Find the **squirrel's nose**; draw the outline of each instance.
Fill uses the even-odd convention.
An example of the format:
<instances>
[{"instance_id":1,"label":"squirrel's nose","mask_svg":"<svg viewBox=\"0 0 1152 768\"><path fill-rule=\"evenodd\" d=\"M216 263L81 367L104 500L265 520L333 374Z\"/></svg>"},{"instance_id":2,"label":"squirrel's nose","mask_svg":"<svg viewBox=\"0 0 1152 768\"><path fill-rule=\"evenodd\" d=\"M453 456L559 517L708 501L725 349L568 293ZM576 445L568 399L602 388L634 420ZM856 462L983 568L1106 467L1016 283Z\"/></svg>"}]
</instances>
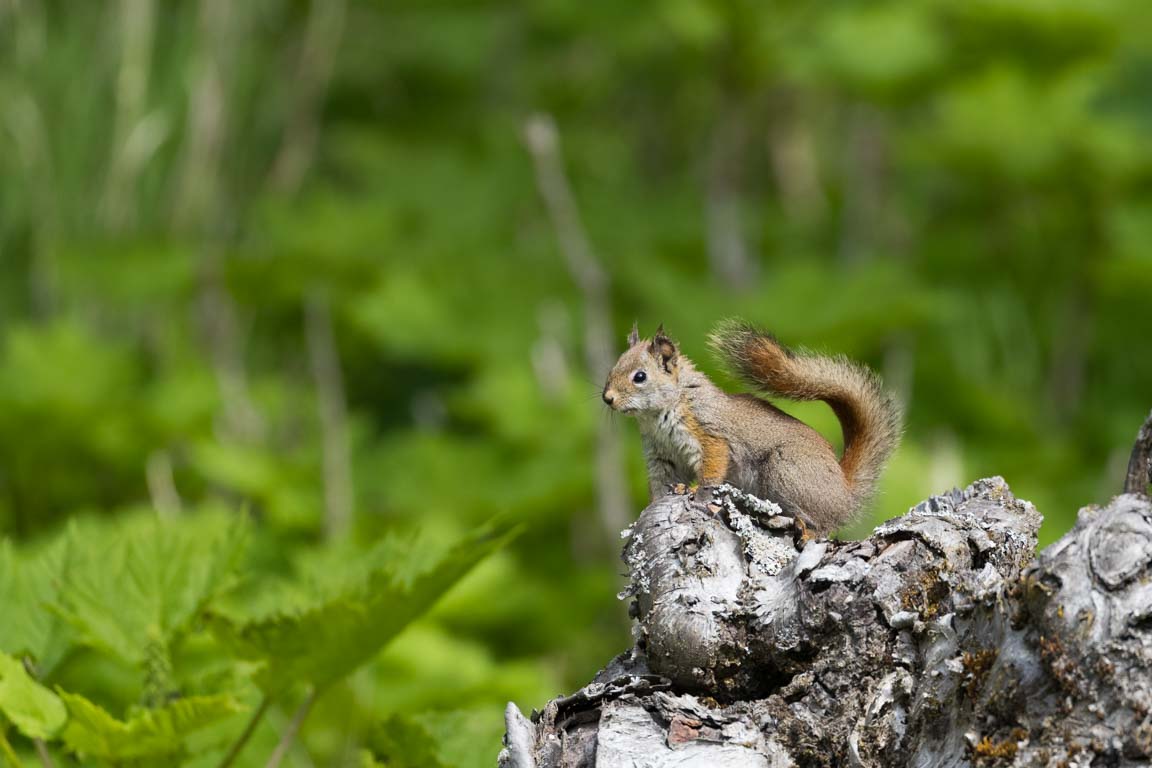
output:
<instances>
[{"instance_id":1,"label":"squirrel's nose","mask_svg":"<svg viewBox=\"0 0 1152 768\"><path fill-rule=\"evenodd\" d=\"M602 394L602 397L605 403L610 406L612 405L615 399L615 393L608 389L605 389Z\"/></svg>"}]
</instances>

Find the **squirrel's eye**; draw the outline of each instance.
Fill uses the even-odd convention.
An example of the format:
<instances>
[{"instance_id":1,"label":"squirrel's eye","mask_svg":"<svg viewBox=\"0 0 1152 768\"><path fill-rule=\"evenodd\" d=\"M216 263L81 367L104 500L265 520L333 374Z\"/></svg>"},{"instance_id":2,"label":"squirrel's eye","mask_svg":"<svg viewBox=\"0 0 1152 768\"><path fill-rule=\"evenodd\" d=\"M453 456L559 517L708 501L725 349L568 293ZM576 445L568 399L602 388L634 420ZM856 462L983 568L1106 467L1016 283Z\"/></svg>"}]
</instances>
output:
<instances>
[{"instance_id":1,"label":"squirrel's eye","mask_svg":"<svg viewBox=\"0 0 1152 768\"><path fill-rule=\"evenodd\" d=\"M641 384L645 382L647 378L646 372L641 370L634 373L632 378L633 382L637 384Z\"/></svg>"}]
</instances>

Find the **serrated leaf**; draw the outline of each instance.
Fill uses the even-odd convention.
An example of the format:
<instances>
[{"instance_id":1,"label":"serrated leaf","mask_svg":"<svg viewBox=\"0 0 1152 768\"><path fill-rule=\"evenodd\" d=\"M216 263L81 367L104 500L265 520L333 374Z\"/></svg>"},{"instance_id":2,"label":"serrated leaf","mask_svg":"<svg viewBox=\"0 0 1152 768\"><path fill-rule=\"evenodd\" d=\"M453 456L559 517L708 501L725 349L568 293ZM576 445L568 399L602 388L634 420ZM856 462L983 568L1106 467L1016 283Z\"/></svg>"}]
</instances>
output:
<instances>
[{"instance_id":1,"label":"serrated leaf","mask_svg":"<svg viewBox=\"0 0 1152 768\"><path fill-rule=\"evenodd\" d=\"M57 690L68 710L68 721L60 737L70 750L84 756L113 761L155 757L177 754L183 750L185 739L195 732L242 711L241 705L229 695L195 696L176 700L158 708L133 711L126 720L117 719L101 707L80 695Z\"/></svg>"},{"instance_id":2,"label":"serrated leaf","mask_svg":"<svg viewBox=\"0 0 1152 768\"><path fill-rule=\"evenodd\" d=\"M228 585L246 541L244 525L238 518L217 516L168 521L148 516L131 519L110 529L74 527L70 533L77 541L60 589L58 611L75 628L83 641L135 665L147 661L157 645L170 646L188 627L210 599Z\"/></svg>"},{"instance_id":3,"label":"serrated leaf","mask_svg":"<svg viewBox=\"0 0 1152 768\"><path fill-rule=\"evenodd\" d=\"M64 726L67 716L64 705L58 697L31 677L21 661L6 654L0 652L0 712L22 733L29 738L50 739Z\"/></svg>"},{"instance_id":4,"label":"serrated leaf","mask_svg":"<svg viewBox=\"0 0 1152 768\"><path fill-rule=\"evenodd\" d=\"M58 585L66 563L69 543L66 536L60 536L51 543L30 554L20 552L8 541L0 542L0 606L3 606L4 619L0 624L0 650L18 657L30 656L36 663L40 674L49 673L66 653L72 641L68 625L49 607L57 598Z\"/></svg>"},{"instance_id":5,"label":"serrated leaf","mask_svg":"<svg viewBox=\"0 0 1152 768\"><path fill-rule=\"evenodd\" d=\"M268 692L275 692L295 682L307 681L319 687L339 679L373 657L386 644L429 608L473 567L516 535L510 524L494 521L472 532L423 573L407 579L399 578L387 564L377 565L357 588L351 588L314 606L289 614L277 614L245 623L223 615L208 616L216 636L239 657L265 663L257 682Z\"/></svg>"}]
</instances>

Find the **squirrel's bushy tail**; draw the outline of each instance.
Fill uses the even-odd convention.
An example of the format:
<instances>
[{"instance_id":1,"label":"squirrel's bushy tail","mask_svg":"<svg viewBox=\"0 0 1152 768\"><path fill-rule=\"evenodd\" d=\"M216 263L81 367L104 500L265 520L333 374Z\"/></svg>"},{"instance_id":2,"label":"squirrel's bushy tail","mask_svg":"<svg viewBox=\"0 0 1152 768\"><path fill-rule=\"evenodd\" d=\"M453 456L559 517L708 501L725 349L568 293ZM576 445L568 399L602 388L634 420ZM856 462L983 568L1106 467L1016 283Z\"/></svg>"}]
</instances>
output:
<instances>
[{"instance_id":1,"label":"squirrel's bushy tail","mask_svg":"<svg viewBox=\"0 0 1152 768\"><path fill-rule=\"evenodd\" d=\"M821 400L827 402L840 421L844 440L844 450L840 463L853 494L861 504L870 497L883 466L900 440L902 412L893 396L884 390L878 377L873 371L842 356L831 357L790 350L768 333L736 319L722 324L712 335L711 344L736 375L749 385L768 394L801 401Z\"/></svg>"}]
</instances>

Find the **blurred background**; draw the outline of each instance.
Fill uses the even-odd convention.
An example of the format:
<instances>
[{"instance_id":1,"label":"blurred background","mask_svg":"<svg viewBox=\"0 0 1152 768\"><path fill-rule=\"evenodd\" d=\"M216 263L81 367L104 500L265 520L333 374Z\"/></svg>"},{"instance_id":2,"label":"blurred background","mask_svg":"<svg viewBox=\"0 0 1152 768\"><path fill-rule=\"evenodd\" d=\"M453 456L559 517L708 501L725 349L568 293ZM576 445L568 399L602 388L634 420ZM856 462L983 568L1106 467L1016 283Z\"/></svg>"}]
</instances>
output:
<instances>
[{"instance_id":1,"label":"blurred background","mask_svg":"<svg viewBox=\"0 0 1152 768\"><path fill-rule=\"evenodd\" d=\"M635 423L606 414L598 390L634 319L647 335L662 321L684 350L727 385L704 349L709 328L735 314L772 328L784 341L868 361L908 405L908 430L869 518L843 535L856 536L928 495L996 473L1045 514L1042 545L1068 529L1077 509L1117 492L1134 432L1152 404L1152 17L1137 0L837 0L692 0L495 3L478 0L126 0L99 2L0 0L0 532L20 547L32 547L76 518L249 512L254 522L250 570L287 571L342 545L418 528L424 541L451 540L498 511L527 524L516 543L484 563L431 613L319 703L293 761L326 765L361 725L399 712L433 736L443 766L493 765L507 699L527 710L580 685L630 641L620 579L618 530L646 503L645 480ZM124 705L140 695L113 670L74 671L94 697ZM789 409L839 442L837 422L822 404Z\"/></svg>"}]
</instances>

